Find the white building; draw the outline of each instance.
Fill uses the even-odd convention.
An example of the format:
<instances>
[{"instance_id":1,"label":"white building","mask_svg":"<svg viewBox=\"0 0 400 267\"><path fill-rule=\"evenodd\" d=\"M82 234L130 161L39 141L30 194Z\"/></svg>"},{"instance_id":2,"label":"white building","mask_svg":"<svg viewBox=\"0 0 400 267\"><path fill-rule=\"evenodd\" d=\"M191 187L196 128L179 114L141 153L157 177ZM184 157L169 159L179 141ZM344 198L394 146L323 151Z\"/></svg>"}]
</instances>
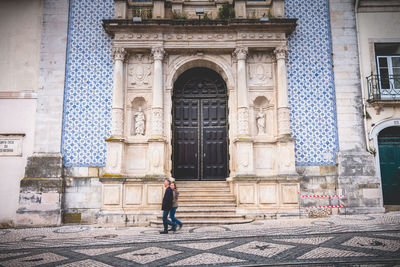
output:
<instances>
[{"instance_id":1,"label":"white building","mask_svg":"<svg viewBox=\"0 0 400 267\"><path fill-rule=\"evenodd\" d=\"M385 206L398 206L400 202L398 194L400 187L400 118L400 30L398 26L400 22L400 3L396 1L362 1L356 1L356 9L359 45L361 82L363 91L364 115L364 121L367 131L367 139L369 151L374 154L378 175L382 184L383 194L383 202Z\"/></svg>"}]
</instances>

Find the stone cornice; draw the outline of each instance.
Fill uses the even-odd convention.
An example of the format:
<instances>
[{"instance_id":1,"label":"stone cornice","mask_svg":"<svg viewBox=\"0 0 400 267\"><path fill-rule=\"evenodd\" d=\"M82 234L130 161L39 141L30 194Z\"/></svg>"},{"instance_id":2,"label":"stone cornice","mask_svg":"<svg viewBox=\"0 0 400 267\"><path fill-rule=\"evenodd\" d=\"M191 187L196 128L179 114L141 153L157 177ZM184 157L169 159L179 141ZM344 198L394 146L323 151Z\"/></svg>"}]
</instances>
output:
<instances>
[{"instance_id":1,"label":"stone cornice","mask_svg":"<svg viewBox=\"0 0 400 267\"><path fill-rule=\"evenodd\" d=\"M196 30L209 31L223 30L224 31L236 32L242 30L253 30L265 32L281 32L287 34L291 33L295 30L297 19L280 19L274 18L267 21L261 21L258 19L243 19L221 20L200 20L192 19L184 20L162 19L144 19L140 22L133 22L133 20L127 19L115 19L103 20L103 26L108 34L113 35L118 32L127 32L132 33L141 32L152 33L157 32L162 33L171 31L171 26L176 30L182 29L188 31ZM150 32L149 29L153 29Z\"/></svg>"},{"instance_id":2,"label":"stone cornice","mask_svg":"<svg viewBox=\"0 0 400 267\"><path fill-rule=\"evenodd\" d=\"M175 50L180 51L189 49L195 49L205 51L210 50L226 50L227 53L231 52L238 47L248 47L248 49L272 50L281 46L286 45L288 35L294 28L296 24L296 19L276 19L269 22L261 22L258 20L242 20L222 21L222 24L214 24L218 21L212 21L208 24L202 21L200 25L190 24L190 20L144 20L146 24L137 24L130 20L105 20L103 25L109 34L113 35L113 43L114 47L124 47L127 51L132 50L147 52L154 47L161 46L168 52ZM184 22L188 24L180 24L176 22Z\"/></svg>"}]
</instances>

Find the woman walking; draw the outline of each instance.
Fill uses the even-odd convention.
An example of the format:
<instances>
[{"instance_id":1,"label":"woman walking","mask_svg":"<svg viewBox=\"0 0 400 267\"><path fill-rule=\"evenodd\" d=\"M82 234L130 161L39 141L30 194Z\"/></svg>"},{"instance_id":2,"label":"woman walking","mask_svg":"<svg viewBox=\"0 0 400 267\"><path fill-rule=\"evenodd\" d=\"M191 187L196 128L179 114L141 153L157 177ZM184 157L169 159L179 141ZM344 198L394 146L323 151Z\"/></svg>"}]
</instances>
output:
<instances>
[{"instance_id":1,"label":"woman walking","mask_svg":"<svg viewBox=\"0 0 400 267\"><path fill-rule=\"evenodd\" d=\"M172 208L170 211L170 218L173 223L175 223L175 225L170 229L173 231L177 230L176 229L176 225L178 225L178 229L179 231L182 227L183 223L180 221L175 217L175 213L178 207L178 199L179 193L176 186L175 182L172 182L170 186L173 192L173 197Z\"/></svg>"}]
</instances>

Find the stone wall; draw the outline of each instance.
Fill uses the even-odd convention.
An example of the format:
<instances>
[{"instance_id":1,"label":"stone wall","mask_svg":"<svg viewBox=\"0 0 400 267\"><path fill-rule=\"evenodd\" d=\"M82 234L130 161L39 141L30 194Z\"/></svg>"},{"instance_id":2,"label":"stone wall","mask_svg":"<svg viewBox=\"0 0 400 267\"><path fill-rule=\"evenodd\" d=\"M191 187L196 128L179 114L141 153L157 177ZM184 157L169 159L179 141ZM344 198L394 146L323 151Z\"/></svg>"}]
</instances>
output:
<instances>
[{"instance_id":1,"label":"stone wall","mask_svg":"<svg viewBox=\"0 0 400 267\"><path fill-rule=\"evenodd\" d=\"M39 76L40 48L42 21L42 5L40 0L26 1L0 1L0 71L1 75L0 84L0 135L4 141L17 135L21 140L20 152L9 155L1 153L0 160L0 227L14 226L15 214L18 206L19 184L24 174L27 157L32 154L33 147L36 101Z\"/></svg>"},{"instance_id":2,"label":"stone wall","mask_svg":"<svg viewBox=\"0 0 400 267\"><path fill-rule=\"evenodd\" d=\"M358 50L354 4L352 0L341 0L339 1L330 1L331 28L332 36L333 58L335 74L335 82L338 122L339 144L340 150L337 157L338 169L338 181L339 187L342 193L347 196L347 212L372 212L383 211L382 197L380 181L376 174L373 156L366 151L365 129L363 123L362 100L359 71Z\"/></svg>"},{"instance_id":3,"label":"stone wall","mask_svg":"<svg viewBox=\"0 0 400 267\"><path fill-rule=\"evenodd\" d=\"M60 153L61 147L61 132L63 108L66 51L68 12L68 1L56 0L44 0L43 5L43 13L40 57L39 84L37 92L37 104L35 118L34 154L29 157L25 171L25 176L20 185L19 207L17 211L16 224L20 226L41 225L59 225L61 221L61 216L63 192L63 158Z\"/></svg>"}]
</instances>

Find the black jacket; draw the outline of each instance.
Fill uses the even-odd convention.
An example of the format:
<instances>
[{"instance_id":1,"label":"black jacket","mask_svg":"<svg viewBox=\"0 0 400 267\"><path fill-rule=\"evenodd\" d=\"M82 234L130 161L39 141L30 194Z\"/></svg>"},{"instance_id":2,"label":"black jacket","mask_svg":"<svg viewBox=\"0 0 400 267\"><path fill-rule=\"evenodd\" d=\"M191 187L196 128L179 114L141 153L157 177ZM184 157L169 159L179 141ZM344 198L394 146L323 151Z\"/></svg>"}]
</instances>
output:
<instances>
[{"instance_id":1,"label":"black jacket","mask_svg":"<svg viewBox=\"0 0 400 267\"><path fill-rule=\"evenodd\" d=\"M173 193L172 189L169 187L168 187L165 192L162 203L162 210L170 210L172 209Z\"/></svg>"}]
</instances>

